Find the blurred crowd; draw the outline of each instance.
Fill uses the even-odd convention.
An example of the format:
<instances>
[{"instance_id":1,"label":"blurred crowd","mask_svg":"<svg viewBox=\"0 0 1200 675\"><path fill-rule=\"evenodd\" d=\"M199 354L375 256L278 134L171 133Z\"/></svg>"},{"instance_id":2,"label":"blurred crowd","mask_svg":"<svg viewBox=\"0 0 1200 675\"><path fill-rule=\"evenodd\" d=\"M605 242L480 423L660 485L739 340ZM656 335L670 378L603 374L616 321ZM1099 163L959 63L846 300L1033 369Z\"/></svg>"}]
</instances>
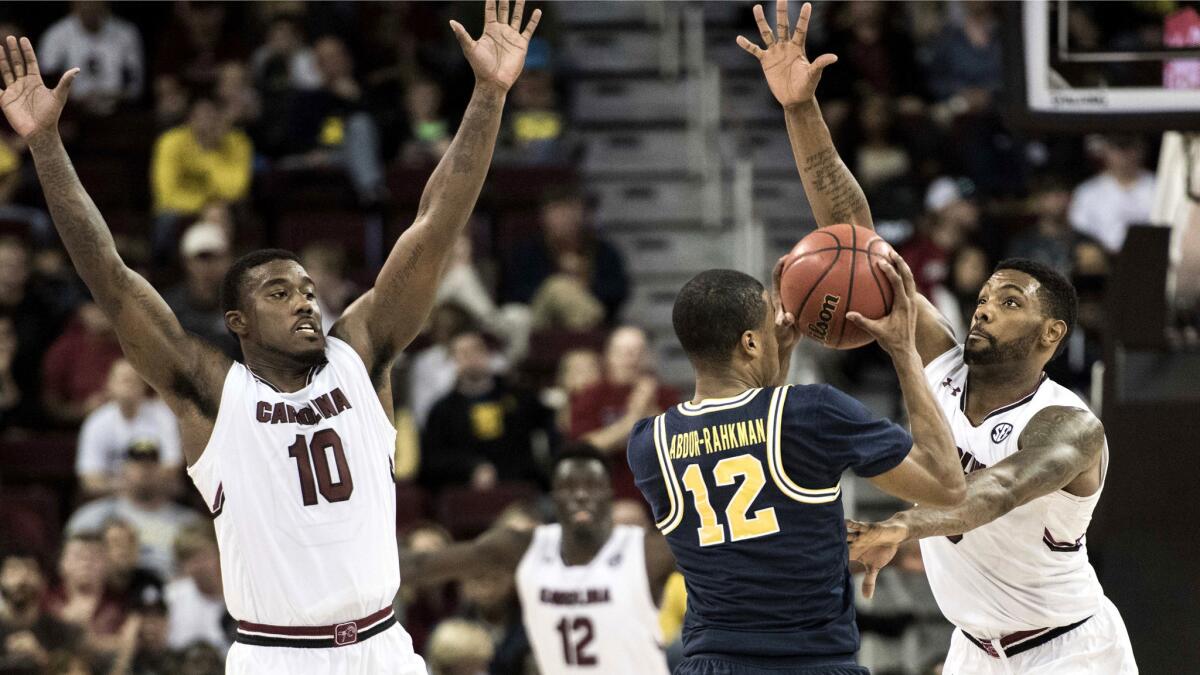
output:
<instances>
[{"instance_id":1,"label":"blurred crowd","mask_svg":"<svg viewBox=\"0 0 1200 675\"><path fill-rule=\"evenodd\" d=\"M0 33L32 36L49 81L71 66L82 67L62 129L81 175L116 234L123 257L154 282L186 328L237 358L240 351L219 310L218 283L236 255L265 244L295 246L316 285L325 330L371 281L381 253L407 223L428 170L447 148L470 91L470 75L445 20L476 16L475 3L173 3L129 5L74 1L0 9ZM650 336L622 318L636 275L592 221L591 203L574 170L579 157L570 126L570 53L562 53L552 5L509 102L491 179L511 194L486 194L468 232L460 240L425 331L392 370L397 413L398 530L406 547L425 550L480 533L497 515L529 524L544 521L548 459L563 442L587 442L610 456L619 521L650 525L623 456L633 422L678 403L687 393L655 375ZM0 673L219 673L231 638L212 526L185 477L175 419L122 357L110 324L75 277L54 233L25 147L0 128L0 444L36 461L64 451L74 473L0 472ZM854 3L821 4L811 40L840 57L817 91L838 148L866 190L882 235L897 243L921 285L962 337L991 265L1007 256L1032 257L1069 273L1080 293L1080 326L1050 376L1087 395L1101 350L1104 286L1129 225L1150 219L1156 138L1032 136L1012 132L1001 117L1003 86L998 8L988 3ZM401 593L402 620L435 673L530 673L530 658L511 577ZM885 645L907 644L904 659L875 672L914 672L936 662L945 637L930 599L902 580L923 578L919 551L909 551L879 584L885 600L863 610L863 633ZM833 379L853 390L872 351L839 354ZM665 629L677 640L684 594L677 578L663 600ZM38 516L48 531L31 531L24 516ZM335 202L314 212L315 198Z\"/></svg>"}]
</instances>

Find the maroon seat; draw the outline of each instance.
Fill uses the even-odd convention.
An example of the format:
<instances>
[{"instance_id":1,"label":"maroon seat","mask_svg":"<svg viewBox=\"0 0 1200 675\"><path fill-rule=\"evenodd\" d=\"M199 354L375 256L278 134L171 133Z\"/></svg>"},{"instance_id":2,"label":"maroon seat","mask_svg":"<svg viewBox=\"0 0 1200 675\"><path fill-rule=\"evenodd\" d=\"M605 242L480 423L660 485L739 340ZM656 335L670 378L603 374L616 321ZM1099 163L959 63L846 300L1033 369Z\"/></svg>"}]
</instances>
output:
<instances>
[{"instance_id":1,"label":"maroon seat","mask_svg":"<svg viewBox=\"0 0 1200 675\"><path fill-rule=\"evenodd\" d=\"M67 481L74 479L75 436L70 434L42 434L21 439L6 439L0 442L0 474L6 483L21 482Z\"/></svg>"},{"instance_id":2,"label":"maroon seat","mask_svg":"<svg viewBox=\"0 0 1200 675\"><path fill-rule=\"evenodd\" d=\"M58 544L58 534L61 528L58 501L53 492L41 487L24 487L20 488L5 488L0 494L0 540L18 544L38 554L43 561L49 561L53 556Z\"/></svg>"},{"instance_id":3,"label":"maroon seat","mask_svg":"<svg viewBox=\"0 0 1200 675\"><path fill-rule=\"evenodd\" d=\"M522 372L528 377L530 382L537 386L547 386L554 382L559 362L564 354L575 349L591 349L602 353L607 335L605 330L577 331L555 329L534 332L530 337L529 352L521 366Z\"/></svg>"},{"instance_id":4,"label":"maroon seat","mask_svg":"<svg viewBox=\"0 0 1200 675\"><path fill-rule=\"evenodd\" d=\"M428 518L428 509L429 495L423 488L408 481L396 483L396 525L398 533L406 531L416 523Z\"/></svg>"},{"instance_id":5,"label":"maroon seat","mask_svg":"<svg viewBox=\"0 0 1200 675\"><path fill-rule=\"evenodd\" d=\"M526 483L507 482L498 484L489 490L475 490L469 487L444 488L437 502L436 515L438 522L447 528L456 539L463 539L475 537L490 527L501 512L512 503L535 497L538 493L535 487Z\"/></svg>"}]
</instances>

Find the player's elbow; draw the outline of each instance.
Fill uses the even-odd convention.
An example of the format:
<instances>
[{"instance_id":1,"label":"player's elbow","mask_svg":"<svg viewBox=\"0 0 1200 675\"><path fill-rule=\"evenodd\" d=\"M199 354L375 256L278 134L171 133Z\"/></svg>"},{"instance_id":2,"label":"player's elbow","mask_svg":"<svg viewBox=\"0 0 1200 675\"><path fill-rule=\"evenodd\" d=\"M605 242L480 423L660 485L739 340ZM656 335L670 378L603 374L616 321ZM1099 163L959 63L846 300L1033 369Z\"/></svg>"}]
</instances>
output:
<instances>
[{"instance_id":1,"label":"player's elbow","mask_svg":"<svg viewBox=\"0 0 1200 675\"><path fill-rule=\"evenodd\" d=\"M960 471L955 474L939 481L941 490L937 490L933 498L926 500L928 504L940 507L952 507L957 506L965 500L967 492L964 478Z\"/></svg>"}]
</instances>

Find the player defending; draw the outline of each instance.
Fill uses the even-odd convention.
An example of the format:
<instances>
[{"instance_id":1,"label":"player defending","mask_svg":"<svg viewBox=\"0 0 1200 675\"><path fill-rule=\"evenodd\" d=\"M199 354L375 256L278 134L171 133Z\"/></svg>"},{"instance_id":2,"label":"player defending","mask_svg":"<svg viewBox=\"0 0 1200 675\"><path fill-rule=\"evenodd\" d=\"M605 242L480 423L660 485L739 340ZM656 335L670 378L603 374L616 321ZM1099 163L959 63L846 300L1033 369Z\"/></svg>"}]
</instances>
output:
<instances>
[{"instance_id":1,"label":"player defending","mask_svg":"<svg viewBox=\"0 0 1200 675\"><path fill-rule=\"evenodd\" d=\"M1069 280L1048 267L1024 260L1002 261L981 290L967 341L961 346L931 303L919 295L915 299L916 347L940 408L950 421L967 487L965 501L951 508L927 503L878 524L849 523L852 556L868 566L863 591L870 596L876 574L903 540L919 538L928 576L943 614L957 626L945 665L946 675L1136 673L1129 641L1119 614L1105 596L1088 562L1083 536L1103 486L1108 452L1101 424L1076 395L1046 378L1042 368L1062 350L1075 321L1076 297ZM760 59L770 89L785 109L788 133L803 184L819 226L843 223L874 227L864 194L837 154L813 94L823 68L837 60L828 54L809 62L803 48L809 5L802 8L796 33L789 39L786 0L776 4L777 39L758 6L754 9L766 50L739 38L739 44Z\"/></svg>"},{"instance_id":2,"label":"player defending","mask_svg":"<svg viewBox=\"0 0 1200 675\"><path fill-rule=\"evenodd\" d=\"M4 89L0 103L11 126L28 143L56 226L76 269L116 329L126 356L178 416L189 474L211 508L218 533L226 604L240 625L227 661L228 673L426 673L391 609L399 582L391 460L394 441L388 371L394 356L416 335L430 309L444 264L477 199L491 158L507 92L522 70L527 46L541 15L537 10L521 32L523 1L517 0L510 19L508 0L486 1L484 33L476 42L458 22L450 22L477 80L458 133L428 182L415 221L394 246L372 289L349 307L327 337L323 334L312 282L291 252L270 249L249 254L232 265L221 290L227 326L240 340L246 364L236 363L184 331L155 289L121 261L105 222L76 175L58 133L58 120L78 68L68 71L53 90L44 87L31 41L8 36L0 61Z\"/></svg>"},{"instance_id":3,"label":"player defending","mask_svg":"<svg viewBox=\"0 0 1200 675\"><path fill-rule=\"evenodd\" d=\"M686 579L688 607L683 630L684 660L675 673L783 674L834 675L865 673L854 661L859 645L845 543L840 479L849 468L889 493L907 499L952 507L965 491L949 428L923 376L916 348L915 285L906 264L895 256L877 264L893 286L895 298L891 312L881 320L859 322L893 358L911 423L912 436L891 422L873 417L860 403L830 386L783 386L799 329L758 281L737 271L709 270L689 280L676 298L672 316L675 332L696 372L695 398L635 426L629 442L628 457L634 476ZM776 284L783 264L775 268Z\"/></svg>"},{"instance_id":4,"label":"player defending","mask_svg":"<svg viewBox=\"0 0 1200 675\"><path fill-rule=\"evenodd\" d=\"M663 537L634 526L612 525L612 490L605 457L580 445L557 456L552 476L552 494L558 523L523 532L505 527L494 528L469 543L452 545L438 552L401 556L401 571L407 583L425 584L472 577L494 571L515 572L527 632L541 675L580 673L626 673L642 675L667 675L655 603L675 565Z\"/></svg>"}]
</instances>

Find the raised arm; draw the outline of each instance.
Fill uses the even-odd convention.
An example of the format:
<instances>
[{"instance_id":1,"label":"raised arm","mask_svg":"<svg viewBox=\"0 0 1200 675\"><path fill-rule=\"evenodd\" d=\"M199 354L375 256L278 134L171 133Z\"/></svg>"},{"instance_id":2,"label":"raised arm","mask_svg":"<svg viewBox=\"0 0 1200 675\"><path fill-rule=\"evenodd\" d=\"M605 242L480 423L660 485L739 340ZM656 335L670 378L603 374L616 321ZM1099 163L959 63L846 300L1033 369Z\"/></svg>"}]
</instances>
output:
<instances>
[{"instance_id":1,"label":"raised arm","mask_svg":"<svg viewBox=\"0 0 1200 675\"><path fill-rule=\"evenodd\" d=\"M889 279L894 289L894 300L891 312L880 320L870 320L855 312L847 313L847 319L872 335L891 358L897 374L908 415L913 441L912 449L903 461L892 469L869 479L882 490L904 500L947 506L958 504L963 498L965 485L951 430L926 381L916 345L917 315L915 282L910 269L900 256L892 252L889 260L876 263Z\"/></svg>"},{"instance_id":2,"label":"raised arm","mask_svg":"<svg viewBox=\"0 0 1200 675\"><path fill-rule=\"evenodd\" d=\"M331 333L351 343L375 377L417 335L432 308L437 289L457 239L472 212L491 161L507 92L522 71L528 45L540 18L541 11L535 9L523 33L520 29L524 0L517 0L510 18L508 0L485 0L484 33L478 41L472 39L461 24L451 20L452 28L477 78L471 99L455 137L425 186L414 223L399 238L377 277L374 287L349 307Z\"/></svg>"},{"instance_id":3,"label":"raised arm","mask_svg":"<svg viewBox=\"0 0 1200 675\"><path fill-rule=\"evenodd\" d=\"M13 129L28 143L53 221L75 268L114 327L126 356L144 379L156 389L174 409L191 443L184 442L189 463L197 458L207 440L203 420L207 419L209 432L216 413L222 381L230 360L186 333L154 287L122 262L106 223L80 181L65 150L56 126L78 68L67 71L53 91L43 84L32 45L27 38L7 37L5 49L0 49L0 75L5 83L0 105Z\"/></svg>"},{"instance_id":4,"label":"raised arm","mask_svg":"<svg viewBox=\"0 0 1200 675\"><path fill-rule=\"evenodd\" d=\"M402 550L400 557L400 571L403 582L417 586L433 585L456 579L462 579L495 571L514 571L532 540L532 531L524 531L506 527L494 527L470 542L455 543L435 552L413 553Z\"/></svg>"},{"instance_id":5,"label":"raised arm","mask_svg":"<svg viewBox=\"0 0 1200 675\"><path fill-rule=\"evenodd\" d=\"M765 49L740 36L736 39L740 46L759 60L770 90L784 109L789 140L810 206L819 227L845 223L873 229L873 222L864 192L838 154L815 98L815 92L824 68L838 61L834 54L824 54L811 61L807 57L805 45L811 7L809 3L803 4L794 33L789 30L787 0L777 0L775 31L767 22L761 5L755 5L754 14Z\"/></svg>"},{"instance_id":6,"label":"raised arm","mask_svg":"<svg viewBox=\"0 0 1200 675\"><path fill-rule=\"evenodd\" d=\"M952 508L940 508L924 505L898 513L884 522L872 523L847 522L851 558L865 559L873 584L873 573L889 561L897 546L905 540L931 537L964 535L1035 499L1062 489L1084 496L1092 494L1100 487L1099 467L1105 443L1103 425L1090 411L1066 406L1053 406L1042 409L1031 419L1018 440L1019 451L990 467L972 472L966 479L966 496L962 503Z\"/></svg>"}]
</instances>

